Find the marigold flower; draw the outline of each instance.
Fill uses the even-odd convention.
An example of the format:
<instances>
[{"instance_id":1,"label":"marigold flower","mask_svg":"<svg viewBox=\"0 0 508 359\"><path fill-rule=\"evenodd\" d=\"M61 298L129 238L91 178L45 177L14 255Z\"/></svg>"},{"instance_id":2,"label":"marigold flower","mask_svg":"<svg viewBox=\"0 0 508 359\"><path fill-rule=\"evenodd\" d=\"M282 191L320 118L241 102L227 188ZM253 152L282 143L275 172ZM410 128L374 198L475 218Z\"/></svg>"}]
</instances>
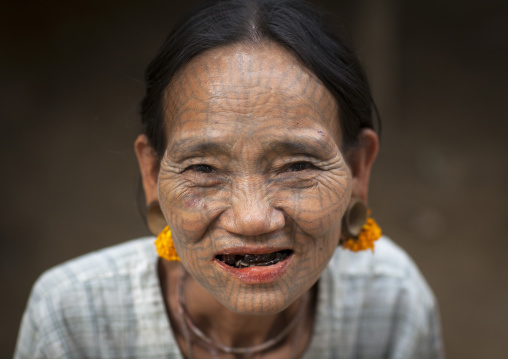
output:
<instances>
[{"instance_id":1,"label":"marigold flower","mask_svg":"<svg viewBox=\"0 0 508 359\"><path fill-rule=\"evenodd\" d=\"M156 247L157 252L160 257L169 261L180 261L180 259L173 244L171 233L169 226L166 226L163 230L157 237L154 243Z\"/></svg>"},{"instance_id":2,"label":"marigold flower","mask_svg":"<svg viewBox=\"0 0 508 359\"><path fill-rule=\"evenodd\" d=\"M381 228L378 225L374 219L369 217L364 225L362 226L361 231L357 238L350 238L342 242L342 246L344 249L348 249L354 252L362 251L369 249L374 253L374 242L380 238L382 234Z\"/></svg>"}]
</instances>

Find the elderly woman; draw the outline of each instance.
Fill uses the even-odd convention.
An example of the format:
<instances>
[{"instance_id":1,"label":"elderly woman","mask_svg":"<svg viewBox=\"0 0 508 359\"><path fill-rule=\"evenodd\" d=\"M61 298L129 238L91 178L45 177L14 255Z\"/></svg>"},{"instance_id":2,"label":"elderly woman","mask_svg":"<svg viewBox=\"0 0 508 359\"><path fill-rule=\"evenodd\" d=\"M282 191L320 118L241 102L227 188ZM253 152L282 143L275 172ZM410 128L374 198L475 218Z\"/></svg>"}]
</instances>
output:
<instances>
[{"instance_id":1,"label":"elderly woman","mask_svg":"<svg viewBox=\"0 0 508 359\"><path fill-rule=\"evenodd\" d=\"M301 1L271 0L223 0L207 2L177 26L146 70L146 95L140 107L144 132L135 140L135 150L140 166L150 228L158 234L155 250L153 237L135 240L76 259L48 271L35 285L22 322L15 358L438 358L442 356L439 322L434 296L409 257L381 233L366 207L370 172L378 150L378 137L373 128L374 106L364 72L349 47L329 31L315 10Z\"/></svg>"}]
</instances>

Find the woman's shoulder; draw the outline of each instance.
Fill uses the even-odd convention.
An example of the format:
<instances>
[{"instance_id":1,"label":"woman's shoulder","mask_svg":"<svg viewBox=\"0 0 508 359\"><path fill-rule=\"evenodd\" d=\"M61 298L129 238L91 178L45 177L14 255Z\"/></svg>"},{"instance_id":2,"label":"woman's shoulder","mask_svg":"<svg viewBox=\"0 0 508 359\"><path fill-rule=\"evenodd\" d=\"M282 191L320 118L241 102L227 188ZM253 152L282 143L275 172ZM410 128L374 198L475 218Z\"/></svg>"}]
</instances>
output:
<instances>
[{"instance_id":1,"label":"woman's shoulder","mask_svg":"<svg viewBox=\"0 0 508 359\"><path fill-rule=\"evenodd\" d=\"M313 351L321 354L313 357L332 358L364 357L369 358L387 357L420 358L443 358L437 303L433 293L410 256L401 248L387 237L382 237L376 242L375 251L353 252L338 248L320 280L319 291L317 330L321 335L313 346ZM337 352L341 355L330 354Z\"/></svg>"},{"instance_id":2,"label":"woman's shoulder","mask_svg":"<svg viewBox=\"0 0 508 359\"><path fill-rule=\"evenodd\" d=\"M380 276L398 278L406 278L416 276L421 276L415 263L405 251L388 237L383 236L376 242L374 251L353 252L339 248L335 253L330 263L334 270L338 271L342 276Z\"/></svg>"},{"instance_id":3,"label":"woman's shoulder","mask_svg":"<svg viewBox=\"0 0 508 359\"><path fill-rule=\"evenodd\" d=\"M36 357L43 352L45 357L102 357L101 353L108 353L108 357L122 358L131 353L139 353L139 357L160 357L167 351L169 338L166 334L169 329L161 297L157 273L157 256L153 243L153 236L127 242L87 254L59 265L43 273L35 284L22 320L15 357ZM164 337L152 328L165 328Z\"/></svg>"},{"instance_id":4,"label":"woman's shoulder","mask_svg":"<svg viewBox=\"0 0 508 359\"><path fill-rule=\"evenodd\" d=\"M377 303L382 303L383 296L395 305L400 296L422 308L428 309L436 307L436 301L433 293L417 266L408 254L388 237L383 236L376 242L375 251L354 252L338 249L330 262L328 269L329 273L329 283L342 288L350 286L356 287L362 283L358 289L363 295L372 296Z\"/></svg>"},{"instance_id":5,"label":"woman's shoulder","mask_svg":"<svg viewBox=\"0 0 508 359\"><path fill-rule=\"evenodd\" d=\"M102 281L139 274L152 270L157 257L153 244L153 237L145 237L122 243L86 254L60 264L44 272L35 283L32 291L31 300L38 301L49 295L53 295L56 293L69 290L78 286L93 286L94 282Z\"/></svg>"}]
</instances>

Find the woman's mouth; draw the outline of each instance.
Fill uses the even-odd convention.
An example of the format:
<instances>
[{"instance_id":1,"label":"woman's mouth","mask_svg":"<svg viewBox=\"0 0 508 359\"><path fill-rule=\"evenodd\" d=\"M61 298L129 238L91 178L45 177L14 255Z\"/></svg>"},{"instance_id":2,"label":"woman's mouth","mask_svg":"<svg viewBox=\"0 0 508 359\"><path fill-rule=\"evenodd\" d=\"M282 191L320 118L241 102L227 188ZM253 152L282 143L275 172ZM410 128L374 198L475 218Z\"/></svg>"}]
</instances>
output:
<instances>
[{"instance_id":1,"label":"woman's mouth","mask_svg":"<svg viewBox=\"0 0 508 359\"><path fill-rule=\"evenodd\" d=\"M245 252L240 252L216 255L213 262L217 265L217 268L226 272L246 284L255 284L274 282L284 275L295 258L295 254L293 250L287 249L272 252L258 253L262 251L259 248L255 250L245 248Z\"/></svg>"},{"instance_id":2,"label":"woman's mouth","mask_svg":"<svg viewBox=\"0 0 508 359\"><path fill-rule=\"evenodd\" d=\"M277 252L258 254L237 254L217 255L216 258L220 261L230 266L238 269L252 267L269 266L274 265L288 258L292 254L292 250L282 250Z\"/></svg>"}]
</instances>

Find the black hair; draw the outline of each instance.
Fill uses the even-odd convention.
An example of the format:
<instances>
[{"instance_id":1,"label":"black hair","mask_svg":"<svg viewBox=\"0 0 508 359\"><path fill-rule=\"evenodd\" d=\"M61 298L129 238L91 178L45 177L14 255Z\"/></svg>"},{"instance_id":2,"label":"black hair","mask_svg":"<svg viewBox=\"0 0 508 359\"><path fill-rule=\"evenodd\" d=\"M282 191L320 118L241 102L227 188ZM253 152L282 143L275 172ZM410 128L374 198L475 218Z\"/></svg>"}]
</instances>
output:
<instances>
[{"instance_id":1,"label":"black hair","mask_svg":"<svg viewBox=\"0 0 508 359\"><path fill-rule=\"evenodd\" d=\"M160 160L165 152L164 109L164 92L175 77L191 59L208 50L237 43L251 43L272 42L281 46L294 55L321 80L337 101L344 149L356 145L361 128L373 128L373 111L376 115L380 126L380 120L370 90L366 75L358 59L347 42L332 31L319 11L309 4L301 0L208 0L181 21L170 34L157 54L147 68L145 73L146 93L140 108L143 131Z\"/></svg>"}]
</instances>

